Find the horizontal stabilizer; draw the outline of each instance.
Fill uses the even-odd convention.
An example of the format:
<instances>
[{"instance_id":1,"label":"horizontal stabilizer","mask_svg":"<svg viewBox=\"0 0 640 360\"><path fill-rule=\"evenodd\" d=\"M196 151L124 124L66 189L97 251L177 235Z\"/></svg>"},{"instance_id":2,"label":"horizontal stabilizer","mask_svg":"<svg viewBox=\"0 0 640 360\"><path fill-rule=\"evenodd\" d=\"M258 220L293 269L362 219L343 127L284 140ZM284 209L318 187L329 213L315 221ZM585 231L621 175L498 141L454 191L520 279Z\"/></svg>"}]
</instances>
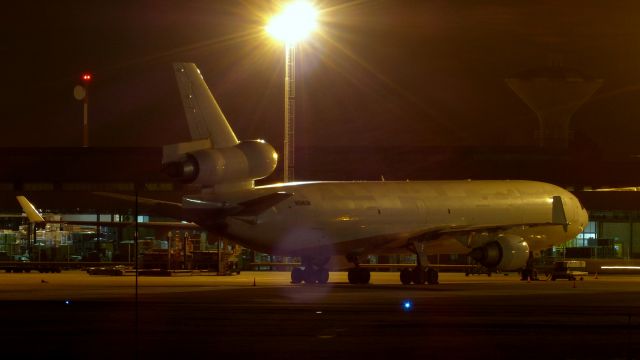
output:
<instances>
[{"instance_id":1,"label":"horizontal stabilizer","mask_svg":"<svg viewBox=\"0 0 640 360\"><path fill-rule=\"evenodd\" d=\"M52 224L74 225L91 226L102 226L120 228L125 228L135 226L136 222L124 221L86 221L64 220L57 221L47 221L47 223ZM194 223L188 222L176 222L163 221L159 222L138 222L138 226L143 228L164 229L200 229L201 227Z\"/></svg>"},{"instance_id":2,"label":"horizontal stabilizer","mask_svg":"<svg viewBox=\"0 0 640 360\"><path fill-rule=\"evenodd\" d=\"M36 209L33 204L28 201L26 197L22 196L16 196L16 198L30 222L40 223L45 222L44 218L41 215Z\"/></svg>"},{"instance_id":3,"label":"horizontal stabilizer","mask_svg":"<svg viewBox=\"0 0 640 360\"><path fill-rule=\"evenodd\" d=\"M137 200L139 206L144 207L145 211L153 215L157 215L169 217L176 219L181 219L184 217L182 204L174 202L160 200L116 193L100 192L94 192L93 194L121 200L128 202L133 206Z\"/></svg>"},{"instance_id":4,"label":"horizontal stabilizer","mask_svg":"<svg viewBox=\"0 0 640 360\"><path fill-rule=\"evenodd\" d=\"M201 222L207 222L201 216L211 218L211 221L218 220L226 216L258 216L263 212L294 195L292 193L280 192L270 194L249 200L237 204L230 207L210 208L205 211L202 209L197 209L196 213L193 212L194 209L184 208L183 204L172 202L140 197L136 197L140 206L155 214L170 217L177 219L187 219L193 221L198 218ZM137 200L135 196L116 193L97 192L93 194L119 199L133 203Z\"/></svg>"},{"instance_id":5,"label":"horizontal stabilizer","mask_svg":"<svg viewBox=\"0 0 640 360\"><path fill-rule=\"evenodd\" d=\"M285 200L289 198L294 195L292 193L282 192L277 192L249 200L238 204L241 208L240 212L232 214L235 216L257 216L272 207Z\"/></svg>"}]
</instances>

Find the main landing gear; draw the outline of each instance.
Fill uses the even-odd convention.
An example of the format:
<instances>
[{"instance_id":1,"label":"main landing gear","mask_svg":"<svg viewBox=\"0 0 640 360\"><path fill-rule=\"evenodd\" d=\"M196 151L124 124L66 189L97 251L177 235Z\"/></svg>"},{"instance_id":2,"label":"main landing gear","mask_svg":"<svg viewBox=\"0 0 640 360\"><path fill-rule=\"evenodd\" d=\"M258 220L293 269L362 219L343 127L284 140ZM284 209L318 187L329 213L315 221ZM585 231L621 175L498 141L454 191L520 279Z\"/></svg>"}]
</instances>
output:
<instances>
[{"instance_id":1,"label":"main landing gear","mask_svg":"<svg viewBox=\"0 0 640 360\"><path fill-rule=\"evenodd\" d=\"M348 270L348 280L350 284L368 284L370 280L370 272L368 269L357 266L357 267Z\"/></svg>"},{"instance_id":2,"label":"main landing gear","mask_svg":"<svg viewBox=\"0 0 640 360\"><path fill-rule=\"evenodd\" d=\"M303 282L309 284L327 284L329 277L329 272L324 266L329 261L321 261L319 265L315 262L309 259L303 259L303 267L297 267L292 269L291 276L291 284L298 284Z\"/></svg>"},{"instance_id":3,"label":"main landing gear","mask_svg":"<svg viewBox=\"0 0 640 360\"><path fill-rule=\"evenodd\" d=\"M368 284L370 281L370 270L359 266L359 260L357 255L347 255L347 260L355 265L355 267L348 270L348 280L350 284Z\"/></svg>"},{"instance_id":4,"label":"main landing gear","mask_svg":"<svg viewBox=\"0 0 640 360\"><path fill-rule=\"evenodd\" d=\"M428 268L426 269L419 265L412 269L404 268L400 273L400 279L403 285L408 285L412 283L419 285L426 284L424 283L433 284L438 284L438 271L432 268Z\"/></svg>"},{"instance_id":5,"label":"main landing gear","mask_svg":"<svg viewBox=\"0 0 640 360\"><path fill-rule=\"evenodd\" d=\"M412 269L408 268L403 269L400 273L400 279L402 284L407 285L413 283L418 285L422 285L426 283L431 284L439 284L438 279L439 275L437 270L428 266L428 261L424 247L424 243L421 241L414 241L412 247L417 256L417 263L416 267ZM426 267L422 265L426 263Z\"/></svg>"}]
</instances>

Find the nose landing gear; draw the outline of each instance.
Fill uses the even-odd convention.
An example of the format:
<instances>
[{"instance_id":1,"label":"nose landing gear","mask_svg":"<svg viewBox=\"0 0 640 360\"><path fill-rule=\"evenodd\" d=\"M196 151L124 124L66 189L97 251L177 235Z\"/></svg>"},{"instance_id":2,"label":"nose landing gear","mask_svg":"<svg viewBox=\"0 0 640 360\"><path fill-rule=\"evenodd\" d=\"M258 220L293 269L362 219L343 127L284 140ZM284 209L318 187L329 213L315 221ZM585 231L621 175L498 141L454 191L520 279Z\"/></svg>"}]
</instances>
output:
<instances>
[{"instance_id":1,"label":"nose landing gear","mask_svg":"<svg viewBox=\"0 0 640 360\"><path fill-rule=\"evenodd\" d=\"M329 277L329 273L327 269L322 268L314 269L311 267L301 268L303 267L297 267L292 270L291 275L291 284L298 284L303 282L309 284L327 284Z\"/></svg>"},{"instance_id":2,"label":"nose landing gear","mask_svg":"<svg viewBox=\"0 0 640 360\"><path fill-rule=\"evenodd\" d=\"M303 282L307 284L327 284L329 277L329 271L325 267L329 259L315 260L303 258L302 265L304 266L293 268L291 274L291 284L298 284Z\"/></svg>"}]
</instances>

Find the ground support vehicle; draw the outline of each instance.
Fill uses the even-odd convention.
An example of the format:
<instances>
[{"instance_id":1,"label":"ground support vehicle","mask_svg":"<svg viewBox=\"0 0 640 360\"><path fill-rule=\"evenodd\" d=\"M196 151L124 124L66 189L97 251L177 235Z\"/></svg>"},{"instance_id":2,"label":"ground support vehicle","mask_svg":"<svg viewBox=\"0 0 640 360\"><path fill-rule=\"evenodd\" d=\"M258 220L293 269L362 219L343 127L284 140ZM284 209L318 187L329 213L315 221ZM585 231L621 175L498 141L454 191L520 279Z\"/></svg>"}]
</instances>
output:
<instances>
[{"instance_id":1,"label":"ground support vehicle","mask_svg":"<svg viewBox=\"0 0 640 360\"><path fill-rule=\"evenodd\" d=\"M586 271L586 265L585 261L571 260L565 260L561 261L556 261L551 275L551 280L554 281L557 279L562 279L562 278L570 280L583 279L583 277L589 275Z\"/></svg>"}]
</instances>

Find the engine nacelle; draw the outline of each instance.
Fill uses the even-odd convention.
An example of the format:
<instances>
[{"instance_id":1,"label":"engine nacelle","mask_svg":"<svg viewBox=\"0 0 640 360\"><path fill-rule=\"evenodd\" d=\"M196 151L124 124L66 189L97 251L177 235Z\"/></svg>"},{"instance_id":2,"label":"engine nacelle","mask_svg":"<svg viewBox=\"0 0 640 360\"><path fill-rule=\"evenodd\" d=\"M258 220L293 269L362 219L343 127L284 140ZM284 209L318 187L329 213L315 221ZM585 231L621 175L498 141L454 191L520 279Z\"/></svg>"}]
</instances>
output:
<instances>
[{"instance_id":1,"label":"engine nacelle","mask_svg":"<svg viewBox=\"0 0 640 360\"><path fill-rule=\"evenodd\" d=\"M186 183L192 183L209 187L219 184L249 181L260 179L269 176L274 170L277 164L277 153L270 144L259 140L241 142L231 147L212 149L214 148L198 150L185 154L180 161L176 161L165 164L165 171L169 176L180 180Z\"/></svg>"},{"instance_id":2,"label":"engine nacelle","mask_svg":"<svg viewBox=\"0 0 640 360\"><path fill-rule=\"evenodd\" d=\"M524 241L522 237L514 235L499 235L494 240L472 250L469 256L487 268L493 268L505 271L511 271L523 269L526 265L529 258L529 245Z\"/></svg>"}]
</instances>

